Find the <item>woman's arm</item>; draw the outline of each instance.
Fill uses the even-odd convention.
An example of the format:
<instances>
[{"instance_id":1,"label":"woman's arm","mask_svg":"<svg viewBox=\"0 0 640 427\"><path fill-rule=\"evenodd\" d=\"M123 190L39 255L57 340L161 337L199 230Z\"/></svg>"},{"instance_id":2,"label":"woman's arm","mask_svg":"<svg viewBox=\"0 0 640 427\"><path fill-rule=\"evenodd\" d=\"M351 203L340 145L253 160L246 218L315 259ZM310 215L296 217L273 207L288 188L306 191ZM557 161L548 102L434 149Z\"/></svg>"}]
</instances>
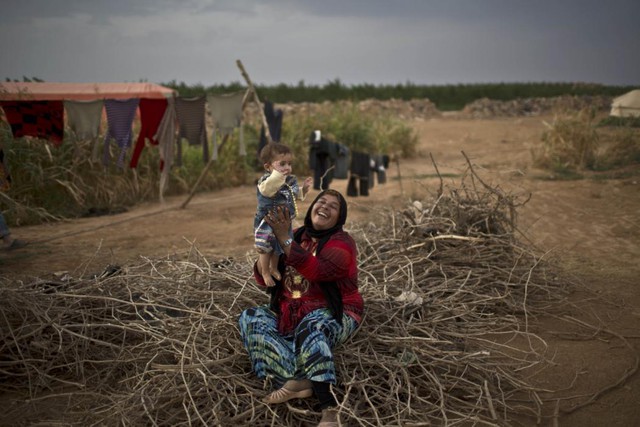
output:
<instances>
[{"instance_id":1,"label":"woman's arm","mask_svg":"<svg viewBox=\"0 0 640 427\"><path fill-rule=\"evenodd\" d=\"M320 254L316 256L309 252L303 249L300 245L294 244L291 249L286 261L288 265L293 266L302 276L311 281L333 281L349 277L356 262L354 248L351 241L345 233L339 232L332 236L324 246Z\"/></svg>"},{"instance_id":2,"label":"woman's arm","mask_svg":"<svg viewBox=\"0 0 640 427\"><path fill-rule=\"evenodd\" d=\"M289 231L291 227L291 221L289 209L281 205L269 212L264 218L265 222L271 227L274 235L278 241L285 255L288 256L290 252L292 244L296 244L289 238Z\"/></svg>"},{"instance_id":3,"label":"woman's arm","mask_svg":"<svg viewBox=\"0 0 640 427\"><path fill-rule=\"evenodd\" d=\"M291 225L289 210L282 206L279 206L265 216L265 220L271 227L287 258L286 263L297 269L299 273L309 280L329 281L348 277L356 261L355 244L346 232L338 232L326 243L319 256L315 256L294 241L289 242L289 229Z\"/></svg>"}]
</instances>

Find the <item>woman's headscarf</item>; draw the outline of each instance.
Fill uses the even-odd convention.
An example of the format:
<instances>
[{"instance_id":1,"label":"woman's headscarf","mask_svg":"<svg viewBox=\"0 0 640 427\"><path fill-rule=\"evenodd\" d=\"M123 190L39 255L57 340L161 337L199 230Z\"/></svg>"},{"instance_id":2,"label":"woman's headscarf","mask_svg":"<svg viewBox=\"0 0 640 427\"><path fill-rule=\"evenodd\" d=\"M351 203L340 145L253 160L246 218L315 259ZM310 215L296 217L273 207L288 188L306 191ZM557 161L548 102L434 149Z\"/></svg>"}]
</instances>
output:
<instances>
[{"instance_id":1,"label":"woman's headscarf","mask_svg":"<svg viewBox=\"0 0 640 427\"><path fill-rule=\"evenodd\" d=\"M318 194L310 206L305 216L303 229L310 236L318 240L319 242L317 252L321 251L321 246L325 243L328 238L336 232L342 230L343 225L346 223L347 213L347 205L346 201L340 192L332 189L327 189ZM312 217L312 212L315 205L320 198L325 195L331 195L337 197L339 201L339 214L337 222L332 228L325 230L316 230L313 228Z\"/></svg>"},{"instance_id":2,"label":"woman's headscarf","mask_svg":"<svg viewBox=\"0 0 640 427\"><path fill-rule=\"evenodd\" d=\"M315 253L320 254L325 243L330 239L333 234L342 230L347 218L347 205L346 201L340 192L332 189L327 189L318 194L310 206L305 217L304 226L297 229L294 235L294 239L299 243L304 233L318 240L318 244ZM332 228L325 230L315 230L311 219L314 206L323 195L332 195L338 198L340 205L338 219L336 223ZM342 324L343 308L341 293L335 281L321 282L322 289L329 308L338 324Z\"/></svg>"}]
</instances>

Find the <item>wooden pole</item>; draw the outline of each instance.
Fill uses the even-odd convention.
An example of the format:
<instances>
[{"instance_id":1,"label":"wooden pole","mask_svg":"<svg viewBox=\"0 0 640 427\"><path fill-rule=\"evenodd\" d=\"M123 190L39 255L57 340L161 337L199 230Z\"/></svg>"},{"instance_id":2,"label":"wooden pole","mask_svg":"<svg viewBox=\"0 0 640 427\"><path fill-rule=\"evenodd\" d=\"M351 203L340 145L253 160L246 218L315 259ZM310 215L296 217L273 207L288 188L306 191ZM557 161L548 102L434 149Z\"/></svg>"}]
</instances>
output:
<instances>
[{"instance_id":1,"label":"wooden pole","mask_svg":"<svg viewBox=\"0 0 640 427\"><path fill-rule=\"evenodd\" d=\"M181 204L181 209L184 209L190 201L195 194L196 191L201 182L207 174L208 170L215 160L212 156L207 163L201 173L196 182L192 188L189 195L185 201ZM229 137L229 133L223 136L223 139L218 149L222 150Z\"/></svg>"},{"instance_id":2,"label":"wooden pole","mask_svg":"<svg viewBox=\"0 0 640 427\"><path fill-rule=\"evenodd\" d=\"M396 154L394 159L397 167L397 171L400 187L401 195L404 195L404 193L402 181L401 169L400 168L399 155Z\"/></svg>"},{"instance_id":3,"label":"wooden pole","mask_svg":"<svg viewBox=\"0 0 640 427\"><path fill-rule=\"evenodd\" d=\"M250 91L252 92L254 100L258 108L260 116L262 120L263 127L265 131L265 135L268 143L274 142L271 136L268 123L264 114L264 110L254 86L241 61L237 60L236 62L239 69L244 78L248 85Z\"/></svg>"}]
</instances>

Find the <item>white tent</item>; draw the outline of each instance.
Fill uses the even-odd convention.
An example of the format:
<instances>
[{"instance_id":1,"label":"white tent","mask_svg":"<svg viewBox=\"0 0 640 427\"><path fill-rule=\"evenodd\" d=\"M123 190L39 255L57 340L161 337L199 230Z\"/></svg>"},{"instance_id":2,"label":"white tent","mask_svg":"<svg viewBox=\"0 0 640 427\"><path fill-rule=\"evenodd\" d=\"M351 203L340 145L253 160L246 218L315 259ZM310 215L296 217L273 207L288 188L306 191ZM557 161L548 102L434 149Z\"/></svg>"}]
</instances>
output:
<instances>
[{"instance_id":1,"label":"white tent","mask_svg":"<svg viewBox=\"0 0 640 427\"><path fill-rule=\"evenodd\" d=\"M640 117L640 90L633 90L614 99L611 105L611 110L610 115L620 117Z\"/></svg>"}]
</instances>

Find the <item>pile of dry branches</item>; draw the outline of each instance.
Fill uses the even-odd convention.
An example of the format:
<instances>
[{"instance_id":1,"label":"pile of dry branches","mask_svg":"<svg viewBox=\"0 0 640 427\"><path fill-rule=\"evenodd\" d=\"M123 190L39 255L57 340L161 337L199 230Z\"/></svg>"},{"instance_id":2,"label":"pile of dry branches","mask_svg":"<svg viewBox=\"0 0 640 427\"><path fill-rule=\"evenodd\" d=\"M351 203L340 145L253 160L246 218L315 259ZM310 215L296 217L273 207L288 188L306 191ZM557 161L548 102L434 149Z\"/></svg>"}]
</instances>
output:
<instances>
[{"instance_id":1,"label":"pile of dry branches","mask_svg":"<svg viewBox=\"0 0 640 427\"><path fill-rule=\"evenodd\" d=\"M358 333L335 354L340 384L335 388L344 425L454 425L460 423L502 425L514 413L540 414L538 392L519 371L544 364L546 343L528 328L532 316L548 311L565 294L538 256L514 238L516 198L488 186L471 173L460 188L447 190L441 187L434 199L412 204L402 211L387 212L377 224L367 224L350 229L359 246L360 284L366 302L366 315ZM209 261L195 249L184 259L149 259L84 278L67 277L29 282L0 283L0 391L21 394L35 405L44 400L69 397L69 407L54 421L77 425L303 425L319 420L311 401L295 401L269 408L259 400L270 388L254 376L237 328L237 317L244 308L267 303L267 295L252 281L252 259Z\"/></svg>"}]
</instances>

